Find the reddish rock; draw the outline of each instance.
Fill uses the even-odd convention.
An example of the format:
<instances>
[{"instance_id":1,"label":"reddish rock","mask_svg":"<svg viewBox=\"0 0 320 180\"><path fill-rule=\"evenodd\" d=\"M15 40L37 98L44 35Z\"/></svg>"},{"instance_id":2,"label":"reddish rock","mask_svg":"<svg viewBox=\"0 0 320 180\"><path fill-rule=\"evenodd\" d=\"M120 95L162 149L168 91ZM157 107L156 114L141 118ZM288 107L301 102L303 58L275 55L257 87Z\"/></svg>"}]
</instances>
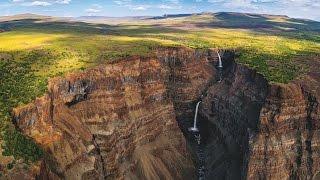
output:
<instances>
[{"instance_id":1,"label":"reddish rock","mask_svg":"<svg viewBox=\"0 0 320 180\"><path fill-rule=\"evenodd\" d=\"M288 84L271 84L261 75L245 66L235 63L233 51L224 51L223 56L223 79L219 84L218 60L216 50L193 50L185 48L165 48L157 51L154 56L144 58L133 57L112 64L104 65L82 72L70 74L65 77L50 79L47 94L24 107L15 108L14 115L16 124L25 134L31 137L43 147L48 154L41 166L39 179L195 179L197 161L190 156L195 155L194 139L186 129L192 125L195 106L203 94L198 120L201 132L203 149L205 157L205 178L210 179L310 179L319 176L320 163L319 144L319 99L320 75L316 68L311 69L306 75ZM315 59L316 67L319 67L319 59Z\"/></svg>"},{"instance_id":2,"label":"reddish rock","mask_svg":"<svg viewBox=\"0 0 320 180\"><path fill-rule=\"evenodd\" d=\"M134 57L112 64L104 65L82 72L70 74L65 77L50 79L48 87L48 93L34 102L24 107L19 107L14 110L15 121L20 129L27 135L31 137L47 151L50 157L46 158L45 163L42 168L46 170L41 176L46 178L51 170L55 177L70 179L102 179L106 178L117 179L183 179L195 177L194 165L188 152L185 140L177 124L176 117L175 104L184 103L195 100L212 77L212 69L211 62L207 60L207 51L195 56L197 52L190 49L172 49L167 52L158 53L156 57L143 58ZM167 58L169 53L174 53L175 60ZM173 94L176 90L181 93L177 96Z\"/></svg>"},{"instance_id":3,"label":"reddish rock","mask_svg":"<svg viewBox=\"0 0 320 180\"><path fill-rule=\"evenodd\" d=\"M206 175L208 179L216 178L222 179L312 179L318 172L320 168L319 139L319 123L320 118L319 109L319 73L313 70L309 73L300 79L288 84L269 84L262 76L242 65L233 64L224 68L224 79L221 83L217 83L210 87L208 91L208 95L205 99L200 113L202 124L202 131L206 131L206 148L208 173ZM318 73L317 77L313 73ZM311 81L304 81L308 79Z\"/></svg>"}]
</instances>

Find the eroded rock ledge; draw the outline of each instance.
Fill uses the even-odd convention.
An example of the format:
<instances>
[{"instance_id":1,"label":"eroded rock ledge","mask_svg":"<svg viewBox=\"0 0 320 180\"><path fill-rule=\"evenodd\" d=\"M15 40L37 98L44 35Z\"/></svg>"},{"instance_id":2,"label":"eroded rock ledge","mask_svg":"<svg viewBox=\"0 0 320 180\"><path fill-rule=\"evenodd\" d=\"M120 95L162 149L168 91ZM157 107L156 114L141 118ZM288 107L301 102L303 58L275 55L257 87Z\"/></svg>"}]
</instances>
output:
<instances>
[{"instance_id":1,"label":"eroded rock ledge","mask_svg":"<svg viewBox=\"0 0 320 180\"><path fill-rule=\"evenodd\" d=\"M14 109L14 121L25 134L31 137L45 149L48 155L44 159L39 177L41 179L196 179L197 160L193 156L193 140L186 128L191 126L196 102L203 96L199 114L199 123L203 140L206 159L206 179L288 179L292 178L311 179L319 169L319 105L319 87L320 81L312 76L306 76L318 85L312 87L302 80L293 82L287 85L279 84L269 84L261 75L246 67L235 63L233 51L224 51L223 56L224 69L222 82L218 84L219 74L217 67L218 62L216 50L195 50L184 48L165 48L159 49L153 57L132 57L112 64L104 65L85 71L50 80L47 94L29 105Z\"/></svg>"},{"instance_id":2,"label":"eroded rock ledge","mask_svg":"<svg viewBox=\"0 0 320 180\"><path fill-rule=\"evenodd\" d=\"M102 66L79 73L70 74L65 77L51 79L48 86L48 93L27 106L18 108L14 110L15 121L20 129L27 135L43 146L51 158L46 158L44 168L53 171L50 175L56 178L77 179L129 179L184 179L195 178L195 168L187 149L186 142L177 124L175 110L175 103L183 103L187 104L197 99L205 85L211 78L213 73L213 63L207 59L210 51L194 51L190 49L182 49L174 48L159 52L157 56L148 58L134 57L112 64Z\"/></svg>"}]
</instances>

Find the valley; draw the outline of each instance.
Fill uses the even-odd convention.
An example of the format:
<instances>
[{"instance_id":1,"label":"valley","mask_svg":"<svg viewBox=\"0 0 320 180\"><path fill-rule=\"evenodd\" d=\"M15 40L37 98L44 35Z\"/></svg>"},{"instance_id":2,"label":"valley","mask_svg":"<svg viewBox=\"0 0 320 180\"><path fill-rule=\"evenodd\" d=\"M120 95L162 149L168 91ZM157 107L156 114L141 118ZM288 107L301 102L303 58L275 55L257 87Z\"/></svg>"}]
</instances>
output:
<instances>
[{"instance_id":1,"label":"valley","mask_svg":"<svg viewBox=\"0 0 320 180\"><path fill-rule=\"evenodd\" d=\"M320 77L318 70L320 64L319 23L281 16L235 13L202 13L164 17L148 17L129 19L118 19L116 24L105 18L91 19L66 19L29 15L31 19L11 16L9 20L0 19L0 40L1 96L0 107L2 153L0 166L1 176L7 179L35 178L42 179L196 179L200 177L206 179L311 179L319 174L318 136ZM194 125L195 110L198 103L198 120L199 134L187 130ZM194 135L202 138L199 143Z\"/></svg>"}]
</instances>

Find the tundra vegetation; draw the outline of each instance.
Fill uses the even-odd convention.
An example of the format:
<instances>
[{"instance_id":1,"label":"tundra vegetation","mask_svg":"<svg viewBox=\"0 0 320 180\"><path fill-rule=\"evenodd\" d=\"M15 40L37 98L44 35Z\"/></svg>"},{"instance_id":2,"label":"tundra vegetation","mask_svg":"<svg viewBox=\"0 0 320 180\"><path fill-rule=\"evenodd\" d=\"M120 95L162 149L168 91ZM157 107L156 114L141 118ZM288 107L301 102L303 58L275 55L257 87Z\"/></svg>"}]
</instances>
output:
<instances>
[{"instance_id":1,"label":"tundra vegetation","mask_svg":"<svg viewBox=\"0 0 320 180\"><path fill-rule=\"evenodd\" d=\"M118 22L120 24L108 24L108 21L90 22L79 22L44 19L25 19L5 21L0 22L0 73L0 122L1 132L0 139L4 155L13 156L17 159L23 159L27 162L36 161L43 155L43 151L31 140L23 135L15 129L11 122L11 113L12 108L26 104L45 93L48 79L55 76L59 76L69 72L82 70L96 65L110 62L125 57L135 55L147 56L160 46L183 46L202 49L209 48L234 49L237 51L237 61L253 68L264 75L271 82L287 83L307 71L308 67L298 62L297 59L318 54L320 53L320 23L308 20L291 19L284 16L277 16L225 13L211 14L203 14L161 17L142 20Z\"/></svg>"}]
</instances>

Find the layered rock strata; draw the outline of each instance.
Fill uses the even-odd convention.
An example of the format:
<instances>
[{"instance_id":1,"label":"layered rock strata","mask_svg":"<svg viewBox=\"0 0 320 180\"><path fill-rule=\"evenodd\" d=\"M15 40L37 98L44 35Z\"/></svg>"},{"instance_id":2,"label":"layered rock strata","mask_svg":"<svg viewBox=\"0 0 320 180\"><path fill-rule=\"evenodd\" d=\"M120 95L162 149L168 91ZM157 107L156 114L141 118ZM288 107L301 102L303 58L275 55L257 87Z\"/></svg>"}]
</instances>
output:
<instances>
[{"instance_id":1,"label":"layered rock strata","mask_svg":"<svg viewBox=\"0 0 320 180\"><path fill-rule=\"evenodd\" d=\"M42 169L51 171L45 171L42 176L66 179L183 179L195 178L194 164L187 150L186 142L177 124L176 115L184 113L183 109L178 112L174 109L182 109L196 99L209 82L214 73L213 66L214 57L210 59L208 55L210 51L196 51L184 48L173 48L166 51L159 51L156 57L143 58L139 57L134 57L111 64L101 66L79 73L70 74L65 77L50 79L48 87L48 93L31 104L14 110L14 119L18 127L27 135L31 137L45 149L48 154ZM185 111L192 111L190 107Z\"/></svg>"},{"instance_id":2,"label":"layered rock strata","mask_svg":"<svg viewBox=\"0 0 320 180\"><path fill-rule=\"evenodd\" d=\"M195 50L184 48L165 48L158 50L155 55L147 58L133 57L112 64L104 65L85 71L50 80L47 94L29 105L14 109L14 119L18 127L27 135L36 140L47 152L39 178L50 179L196 179L197 160L189 154L195 154L194 139L187 130L193 123L193 117L196 103L201 99L199 122L205 159L205 179L311 179L319 176L320 165L319 142L319 106L320 75L317 69L320 60L316 57L314 67L308 74L288 84L271 84L261 75L245 66L236 64L233 51L220 51L223 58L223 71L219 73L217 50ZM223 81L219 82L220 75Z\"/></svg>"},{"instance_id":3,"label":"layered rock strata","mask_svg":"<svg viewBox=\"0 0 320 180\"><path fill-rule=\"evenodd\" d=\"M206 163L207 170L206 179L311 179L317 174L320 169L319 138L319 122L320 118L319 109L319 100L320 74L313 70L301 79L288 84L270 84L259 74L255 71L234 62L224 68L225 75L222 82L215 84L209 88L200 112L202 133L205 138L207 162Z\"/></svg>"},{"instance_id":4,"label":"layered rock strata","mask_svg":"<svg viewBox=\"0 0 320 180\"><path fill-rule=\"evenodd\" d=\"M269 86L269 92L265 102L260 112L259 125L259 130L255 133L250 141L250 149L248 169L248 179L262 178L269 179L312 179L316 177L320 170L320 126L319 122L320 118L320 75L319 71L320 63L320 58L310 59L308 63L313 62L313 66L310 66L309 72L291 83L287 84L274 84Z\"/></svg>"}]
</instances>

